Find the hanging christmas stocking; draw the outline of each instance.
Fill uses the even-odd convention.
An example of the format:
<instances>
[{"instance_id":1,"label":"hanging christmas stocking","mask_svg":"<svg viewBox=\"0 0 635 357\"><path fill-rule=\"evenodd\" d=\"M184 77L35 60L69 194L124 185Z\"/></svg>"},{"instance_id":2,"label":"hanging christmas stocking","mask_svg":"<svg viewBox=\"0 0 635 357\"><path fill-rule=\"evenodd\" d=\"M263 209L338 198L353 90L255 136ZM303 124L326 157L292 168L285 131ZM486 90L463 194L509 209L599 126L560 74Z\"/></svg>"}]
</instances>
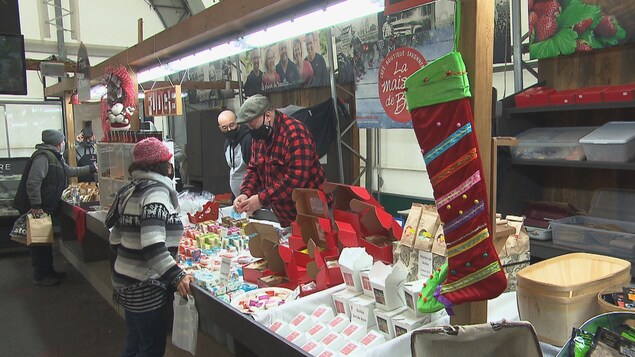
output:
<instances>
[{"instance_id":1,"label":"hanging christmas stocking","mask_svg":"<svg viewBox=\"0 0 635 357\"><path fill-rule=\"evenodd\" d=\"M455 13L455 34L454 51L425 66L407 79L405 83L408 107L411 112L413 127L424 158L432 186L437 210L441 219L447 247L448 266L434 273L423 289L418 305L420 310L426 312L438 311L444 306L451 315L453 305L495 298L506 289L507 281L491 239L491 223L488 210L486 185L476 137L473 127L473 117L469 100L470 93L465 66L457 49L460 20L460 0L456 0Z\"/></svg>"}]
</instances>

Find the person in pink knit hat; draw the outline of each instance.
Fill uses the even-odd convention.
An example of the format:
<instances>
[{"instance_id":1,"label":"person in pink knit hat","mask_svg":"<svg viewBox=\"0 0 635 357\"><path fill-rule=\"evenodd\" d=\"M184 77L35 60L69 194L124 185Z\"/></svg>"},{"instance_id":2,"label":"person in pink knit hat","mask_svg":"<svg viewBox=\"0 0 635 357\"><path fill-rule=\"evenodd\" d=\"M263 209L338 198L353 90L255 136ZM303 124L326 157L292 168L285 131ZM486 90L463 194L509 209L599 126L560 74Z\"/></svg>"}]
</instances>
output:
<instances>
[{"instance_id":1,"label":"person in pink knit hat","mask_svg":"<svg viewBox=\"0 0 635 357\"><path fill-rule=\"evenodd\" d=\"M179 267L175 259L179 241L183 233L183 228L179 214L179 205L172 178L174 169L170 161L173 155L165 144L155 138L147 138L134 145L133 152L134 161L128 168L133 181L117 193L117 197L110 211L117 210L109 239L112 249L117 254L112 275L113 297L115 303L124 307L127 334L123 356L164 356L166 342L166 330L171 297L176 289L184 298L191 293L189 284L194 279Z\"/></svg>"}]
</instances>

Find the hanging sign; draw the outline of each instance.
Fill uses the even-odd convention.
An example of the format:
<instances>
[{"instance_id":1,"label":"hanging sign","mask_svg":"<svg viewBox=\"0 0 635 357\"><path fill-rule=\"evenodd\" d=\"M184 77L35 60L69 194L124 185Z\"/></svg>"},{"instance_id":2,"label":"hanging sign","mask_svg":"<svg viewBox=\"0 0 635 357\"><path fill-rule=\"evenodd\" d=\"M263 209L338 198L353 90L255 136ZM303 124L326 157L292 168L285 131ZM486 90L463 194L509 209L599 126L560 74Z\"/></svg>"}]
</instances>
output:
<instances>
[{"instance_id":1,"label":"hanging sign","mask_svg":"<svg viewBox=\"0 0 635 357\"><path fill-rule=\"evenodd\" d=\"M155 89L144 91L144 112L145 116L166 116L181 115L182 113L181 85L176 85L171 87Z\"/></svg>"},{"instance_id":2,"label":"hanging sign","mask_svg":"<svg viewBox=\"0 0 635 357\"><path fill-rule=\"evenodd\" d=\"M395 121L405 123L411 120L410 114L407 108L404 88L405 80L412 74L427 64L425 59L416 49L409 47L401 47L388 53L380 65L378 75L379 98L382 106L389 117Z\"/></svg>"},{"instance_id":3,"label":"hanging sign","mask_svg":"<svg viewBox=\"0 0 635 357\"><path fill-rule=\"evenodd\" d=\"M402 11L406 9L421 5L435 1L436 0L385 0L384 15L388 15L397 12Z\"/></svg>"}]
</instances>

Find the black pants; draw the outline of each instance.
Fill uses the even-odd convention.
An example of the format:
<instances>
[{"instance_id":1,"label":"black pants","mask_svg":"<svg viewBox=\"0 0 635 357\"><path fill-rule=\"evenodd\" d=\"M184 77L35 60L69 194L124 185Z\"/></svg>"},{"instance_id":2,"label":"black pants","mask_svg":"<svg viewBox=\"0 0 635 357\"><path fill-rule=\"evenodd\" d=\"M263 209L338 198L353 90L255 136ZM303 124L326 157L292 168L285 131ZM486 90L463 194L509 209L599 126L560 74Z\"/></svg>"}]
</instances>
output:
<instances>
[{"instance_id":1,"label":"black pants","mask_svg":"<svg viewBox=\"0 0 635 357\"><path fill-rule=\"evenodd\" d=\"M43 279L47 276L52 274L53 270L53 266L52 245L48 244L49 245L32 245L29 247L30 249L32 261L32 265L34 269L34 279L39 280Z\"/></svg>"}]
</instances>

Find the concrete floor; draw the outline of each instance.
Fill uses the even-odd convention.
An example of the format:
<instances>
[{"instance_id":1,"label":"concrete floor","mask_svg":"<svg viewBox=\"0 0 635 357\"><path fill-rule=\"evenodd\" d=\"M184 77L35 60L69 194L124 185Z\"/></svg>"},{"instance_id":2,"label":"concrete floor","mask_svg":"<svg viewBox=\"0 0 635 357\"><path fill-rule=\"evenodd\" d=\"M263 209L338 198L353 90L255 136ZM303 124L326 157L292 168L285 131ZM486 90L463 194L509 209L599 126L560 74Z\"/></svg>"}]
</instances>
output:
<instances>
[{"instance_id":1,"label":"concrete floor","mask_svg":"<svg viewBox=\"0 0 635 357\"><path fill-rule=\"evenodd\" d=\"M85 264L76 261L72 262L81 269L81 274L60 252L60 248L56 242L54 249L54 265L57 271L66 271L67 276L60 285L52 287L33 286L31 262L28 251L4 253L0 251L0 318L1 322L0 337L0 356L46 357L79 356L118 356L123 351L125 335L125 327L123 318L103 296L110 293L105 291L102 282L109 279L108 262L101 262ZM223 345L208 337L199 333L196 356L202 355L224 357L232 356ZM168 338L166 356L173 357L192 356L171 345Z\"/></svg>"}]
</instances>

